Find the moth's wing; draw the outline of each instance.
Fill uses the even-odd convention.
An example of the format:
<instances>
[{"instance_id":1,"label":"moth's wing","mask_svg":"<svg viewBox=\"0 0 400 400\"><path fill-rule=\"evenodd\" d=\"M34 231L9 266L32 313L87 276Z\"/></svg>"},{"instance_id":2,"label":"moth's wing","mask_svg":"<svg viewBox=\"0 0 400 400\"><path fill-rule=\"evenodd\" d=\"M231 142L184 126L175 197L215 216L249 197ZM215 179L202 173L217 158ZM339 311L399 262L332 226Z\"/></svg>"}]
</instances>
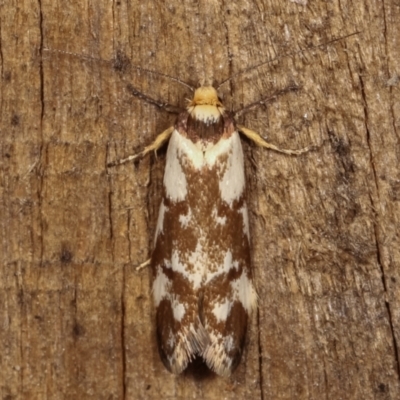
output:
<instances>
[{"instance_id":1,"label":"moth's wing","mask_svg":"<svg viewBox=\"0 0 400 400\"><path fill-rule=\"evenodd\" d=\"M176 130L170 139L165 170L163 198L160 208L155 237L155 246L152 256L153 282L153 293L156 309L156 325L159 349L161 357L166 367L172 372L177 374L183 371L191 360L205 349L209 342L209 338L199 319L199 291L202 274L201 268L195 268L193 258L197 245L197 235L193 227L190 205L193 201L192 196L196 196L194 183L188 182L189 178L185 169L188 168L179 155L182 139Z\"/></svg>"},{"instance_id":2,"label":"moth's wing","mask_svg":"<svg viewBox=\"0 0 400 400\"><path fill-rule=\"evenodd\" d=\"M226 232L219 241L220 252L226 256L220 266L221 274L213 274L204 287L204 297L202 305L201 319L210 338L210 343L203 352L202 356L208 366L218 374L224 376L229 376L239 363L243 349L249 316L256 305L256 292L252 283L250 259L250 248L248 231L244 228L247 217L247 209L244 203L239 207L235 207L230 211L232 215L227 219L225 224Z\"/></svg>"},{"instance_id":3,"label":"moth's wing","mask_svg":"<svg viewBox=\"0 0 400 400\"><path fill-rule=\"evenodd\" d=\"M248 319L256 303L256 293L253 286L251 274L250 239L248 212L246 202L246 191L243 152L238 133L234 131L225 142L221 141L215 148L224 146L225 150L220 152L216 162L209 171L208 191L214 194L208 201L212 205L203 232L207 231L207 249L209 262L206 267L205 279L203 285L203 299L200 314L202 322L210 338L210 343L203 352L202 356L208 366L220 375L229 376L239 363L243 349Z\"/></svg>"}]
</instances>

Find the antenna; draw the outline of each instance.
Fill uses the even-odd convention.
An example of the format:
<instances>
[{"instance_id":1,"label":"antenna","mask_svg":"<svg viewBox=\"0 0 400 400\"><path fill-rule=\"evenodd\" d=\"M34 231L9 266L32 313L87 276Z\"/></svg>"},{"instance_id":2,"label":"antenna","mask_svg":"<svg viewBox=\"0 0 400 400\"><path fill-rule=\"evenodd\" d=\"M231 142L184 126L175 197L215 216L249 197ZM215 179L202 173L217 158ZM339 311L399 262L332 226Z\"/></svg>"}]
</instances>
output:
<instances>
[{"instance_id":1,"label":"antenna","mask_svg":"<svg viewBox=\"0 0 400 400\"><path fill-rule=\"evenodd\" d=\"M217 87L218 89L224 84L230 81L239 75L241 75L265 65L269 64L282 58L290 57L291 56L318 48L324 46L326 46L333 43L350 37L361 33L361 31L357 31L350 34L336 38L330 40L330 41L326 42L313 46L290 53L285 54L278 56L274 58L249 67L242 70L234 74L228 78L222 81Z\"/></svg>"},{"instance_id":2,"label":"antenna","mask_svg":"<svg viewBox=\"0 0 400 400\"><path fill-rule=\"evenodd\" d=\"M93 57L89 55L85 54L80 54L61 50L57 49L43 48L44 51L51 52L59 53L73 56L78 57L92 61L95 61L108 64L112 64L114 69L119 72L123 72L130 69L135 69L139 71L160 76L167 78L184 86L188 88L194 93L195 88L189 84L178 78L171 76L170 75L131 64L129 59L122 51L118 51L115 59L109 61Z\"/></svg>"}]
</instances>

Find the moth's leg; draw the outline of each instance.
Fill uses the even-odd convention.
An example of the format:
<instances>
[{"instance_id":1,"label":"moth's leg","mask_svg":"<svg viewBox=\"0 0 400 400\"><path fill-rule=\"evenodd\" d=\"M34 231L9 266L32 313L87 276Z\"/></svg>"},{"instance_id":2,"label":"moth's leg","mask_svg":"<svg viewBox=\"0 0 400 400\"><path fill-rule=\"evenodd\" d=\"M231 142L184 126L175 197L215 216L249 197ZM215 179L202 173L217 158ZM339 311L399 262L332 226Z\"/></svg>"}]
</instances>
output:
<instances>
[{"instance_id":1,"label":"moth's leg","mask_svg":"<svg viewBox=\"0 0 400 400\"><path fill-rule=\"evenodd\" d=\"M154 142L144 148L144 150L136 154L130 156L124 159L116 160L107 164L108 167L112 167L117 166L144 156L152 151L156 151L167 141L168 141L171 135L175 128L172 126L157 136Z\"/></svg>"},{"instance_id":2,"label":"moth's leg","mask_svg":"<svg viewBox=\"0 0 400 400\"><path fill-rule=\"evenodd\" d=\"M292 155L299 155L306 152L310 151L313 147L307 147L302 149L296 150L281 149L274 145L267 142L257 133L249 129L239 125L237 127L239 131L259 146L262 147L270 149L281 153Z\"/></svg>"},{"instance_id":3,"label":"moth's leg","mask_svg":"<svg viewBox=\"0 0 400 400\"><path fill-rule=\"evenodd\" d=\"M137 270L135 271L140 271L140 270L145 268L149 266L151 262L151 258L150 258L144 262L140 264L135 268Z\"/></svg>"}]
</instances>

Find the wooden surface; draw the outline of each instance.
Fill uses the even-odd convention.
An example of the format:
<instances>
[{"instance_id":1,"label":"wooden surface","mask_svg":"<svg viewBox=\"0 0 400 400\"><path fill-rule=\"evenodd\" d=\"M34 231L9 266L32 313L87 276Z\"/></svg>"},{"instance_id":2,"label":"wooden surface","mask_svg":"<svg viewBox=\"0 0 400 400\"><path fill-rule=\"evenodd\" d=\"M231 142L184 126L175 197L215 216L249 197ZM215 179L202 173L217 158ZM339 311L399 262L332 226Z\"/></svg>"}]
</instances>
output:
<instances>
[{"instance_id":1,"label":"wooden surface","mask_svg":"<svg viewBox=\"0 0 400 400\"><path fill-rule=\"evenodd\" d=\"M165 2L112 1L61 2L44 1L4 2L0 5L1 138L0 179L0 398L8 399L400 399L399 377L400 315L400 175L399 171L400 145L400 38L398 31L400 8L397 1L231 1L173 1ZM130 95L125 87L129 83L156 99L184 107L190 91L167 78L126 68L113 69L111 62L120 51L133 64L165 73L193 84L219 82L248 67L272 59L277 60L237 76L219 89L227 107L236 109L294 83L302 87L298 92L287 94L240 117L240 123L263 134L272 143L288 149L317 144L318 149L297 158L262 150L245 140L255 280L259 295L259 309L252 319L243 360L230 380L192 371L177 377L166 372L157 353L150 285L150 271L135 272L134 266L149 257L159 202L165 153L107 171L106 163L139 150L173 122L175 117ZM359 34L304 51L299 51L354 33Z\"/></svg>"}]
</instances>

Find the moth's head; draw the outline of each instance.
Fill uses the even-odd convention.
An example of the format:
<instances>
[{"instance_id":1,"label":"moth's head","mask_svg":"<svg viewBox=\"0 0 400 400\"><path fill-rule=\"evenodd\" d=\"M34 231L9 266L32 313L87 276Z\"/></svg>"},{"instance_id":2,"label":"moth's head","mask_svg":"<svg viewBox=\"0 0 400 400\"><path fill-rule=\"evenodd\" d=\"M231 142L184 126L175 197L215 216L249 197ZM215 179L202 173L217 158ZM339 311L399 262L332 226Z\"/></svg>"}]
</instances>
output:
<instances>
[{"instance_id":1,"label":"moth's head","mask_svg":"<svg viewBox=\"0 0 400 400\"><path fill-rule=\"evenodd\" d=\"M217 122L225 110L223 105L221 101L218 96L216 89L211 86L201 86L195 90L193 98L189 103L187 109L188 111L194 119L208 123L206 124Z\"/></svg>"}]
</instances>

